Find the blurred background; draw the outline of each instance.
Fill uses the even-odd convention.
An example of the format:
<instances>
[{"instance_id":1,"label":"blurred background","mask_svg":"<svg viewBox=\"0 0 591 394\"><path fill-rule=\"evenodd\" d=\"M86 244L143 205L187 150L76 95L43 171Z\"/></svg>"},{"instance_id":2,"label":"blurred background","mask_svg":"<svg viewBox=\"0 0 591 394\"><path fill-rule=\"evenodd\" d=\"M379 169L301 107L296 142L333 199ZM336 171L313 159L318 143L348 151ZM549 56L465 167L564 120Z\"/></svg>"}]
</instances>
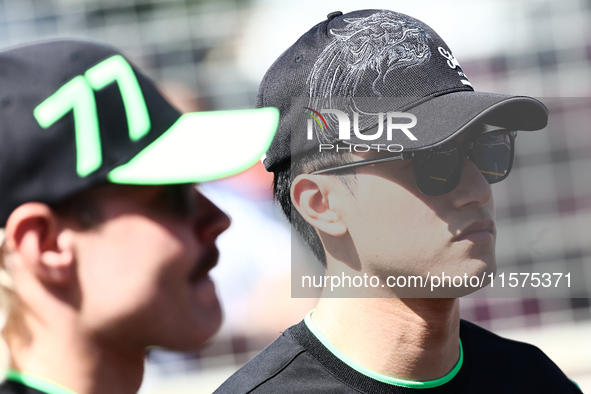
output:
<instances>
[{"instance_id":1,"label":"blurred background","mask_svg":"<svg viewBox=\"0 0 591 394\"><path fill-rule=\"evenodd\" d=\"M500 270L531 272L571 272L581 285L565 290L553 298L466 298L462 305L462 316L502 335L536 344L545 352L586 392L591 392L591 134L591 0L475 0L364 1L191 0L0 0L0 48L53 37L83 37L116 45L153 79L178 107L183 111L253 108L258 84L270 64L297 38L335 9L346 12L361 8L385 8L409 14L429 24L444 38L477 90L539 97L551 110L550 126L544 131L518 138L518 153L512 176L494 187L498 222L498 257ZM259 164L240 176L201 186L206 194L232 216L233 227L220 237L221 261L213 273L226 314L225 324L208 347L197 353L177 353L154 349L150 354L142 393L209 393L289 326L298 322L316 304L313 298L291 298L290 285L292 246L290 227L272 201L270 189L271 178ZM296 242L294 256L307 253Z\"/></svg>"}]
</instances>

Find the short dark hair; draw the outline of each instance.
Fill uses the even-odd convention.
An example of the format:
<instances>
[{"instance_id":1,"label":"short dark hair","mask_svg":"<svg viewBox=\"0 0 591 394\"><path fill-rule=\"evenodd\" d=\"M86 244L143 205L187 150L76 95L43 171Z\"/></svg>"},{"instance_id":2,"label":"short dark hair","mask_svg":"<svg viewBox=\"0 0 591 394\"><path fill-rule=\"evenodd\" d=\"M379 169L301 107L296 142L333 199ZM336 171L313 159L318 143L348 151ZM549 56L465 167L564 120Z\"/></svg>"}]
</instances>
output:
<instances>
[{"instance_id":1,"label":"short dark hair","mask_svg":"<svg viewBox=\"0 0 591 394\"><path fill-rule=\"evenodd\" d=\"M331 166L344 164L352 161L352 156L349 152L337 153L329 151L325 151L305 155L284 161L278 165L274 171L273 192L285 215L292 225L301 236L306 245L317 259L326 267L326 256L324 248L320 239L314 227L305 220L294 207L290 195L290 191L293 180L299 175ZM349 190L352 191L356 181L354 168L349 170L341 170L332 174L338 177Z\"/></svg>"}]
</instances>

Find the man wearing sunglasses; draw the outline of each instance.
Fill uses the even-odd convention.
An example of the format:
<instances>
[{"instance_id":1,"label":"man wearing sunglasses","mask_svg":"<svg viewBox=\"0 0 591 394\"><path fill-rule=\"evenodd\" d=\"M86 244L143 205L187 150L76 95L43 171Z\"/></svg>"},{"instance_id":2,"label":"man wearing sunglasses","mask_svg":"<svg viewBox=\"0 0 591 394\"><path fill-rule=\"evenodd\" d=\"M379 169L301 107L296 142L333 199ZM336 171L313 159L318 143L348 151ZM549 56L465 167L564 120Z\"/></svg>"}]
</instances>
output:
<instances>
[{"instance_id":1,"label":"man wearing sunglasses","mask_svg":"<svg viewBox=\"0 0 591 394\"><path fill-rule=\"evenodd\" d=\"M532 98L475 92L450 49L430 27L409 16L385 10L363 10L344 14L335 11L288 48L268 70L260 86L257 105L280 108L280 127L263 162L274 175L274 192L284 212L324 268L322 296L317 307L302 322L288 329L271 345L219 387L217 393L539 393L581 393L549 358L535 347L502 338L459 318L459 298L476 290L468 280L456 286L449 283L423 287L420 283L433 275L481 279L480 287L487 285L496 272L494 205L490 185L507 177L512 167L516 134L545 128L547 121L546 106Z\"/></svg>"},{"instance_id":2,"label":"man wearing sunglasses","mask_svg":"<svg viewBox=\"0 0 591 394\"><path fill-rule=\"evenodd\" d=\"M410 160L412 165L417 187L423 194L433 196L445 194L453 190L459 183L464 163L464 157L469 158L489 184L497 183L506 178L511 170L514 154L515 131L502 129L477 135L470 134L474 139L469 143L462 143L457 140L453 140L431 149L419 150L415 152L403 152L396 154L383 154L378 157L353 161L349 163L327 167L310 172L311 175L318 174L338 173L344 170L400 160Z\"/></svg>"}]
</instances>

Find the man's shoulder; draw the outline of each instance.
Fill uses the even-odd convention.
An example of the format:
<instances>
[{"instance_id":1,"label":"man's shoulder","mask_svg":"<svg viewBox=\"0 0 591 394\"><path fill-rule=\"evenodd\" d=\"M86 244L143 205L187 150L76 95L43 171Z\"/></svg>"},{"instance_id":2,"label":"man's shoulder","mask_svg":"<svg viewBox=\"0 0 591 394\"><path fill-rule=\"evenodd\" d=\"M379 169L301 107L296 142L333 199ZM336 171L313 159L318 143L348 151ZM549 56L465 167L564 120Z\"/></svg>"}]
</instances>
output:
<instances>
[{"instance_id":1,"label":"man's shoulder","mask_svg":"<svg viewBox=\"0 0 591 394\"><path fill-rule=\"evenodd\" d=\"M305 350L293 337L292 332L296 326L293 326L285 331L272 343L254 358L242 367L214 392L218 394L225 393L248 393L265 383L290 365Z\"/></svg>"},{"instance_id":2,"label":"man's shoulder","mask_svg":"<svg viewBox=\"0 0 591 394\"><path fill-rule=\"evenodd\" d=\"M259 394L294 393L358 393L340 379L334 376L334 358L320 343L307 328L303 320L298 324L289 328L277 339L258 355L241 368L216 390L214 394L238 394L255 393Z\"/></svg>"},{"instance_id":3,"label":"man's shoulder","mask_svg":"<svg viewBox=\"0 0 591 394\"><path fill-rule=\"evenodd\" d=\"M460 328L460 336L464 341L468 341L474 350L484 350L489 354L496 354L494 353L504 354L508 351L512 353L518 352L524 355L538 357L549 360L547 356L537 347L528 343L506 338L496 334L473 323L461 319Z\"/></svg>"},{"instance_id":4,"label":"man's shoulder","mask_svg":"<svg viewBox=\"0 0 591 394\"><path fill-rule=\"evenodd\" d=\"M492 376L496 376L505 380L505 384L512 385L526 384L530 387L554 387L570 391L555 391L559 392L578 392L572 382L548 356L539 348L531 344L505 338L467 321L462 320L460 326L460 334L465 354L470 360L472 379L485 381Z\"/></svg>"}]
</instances>

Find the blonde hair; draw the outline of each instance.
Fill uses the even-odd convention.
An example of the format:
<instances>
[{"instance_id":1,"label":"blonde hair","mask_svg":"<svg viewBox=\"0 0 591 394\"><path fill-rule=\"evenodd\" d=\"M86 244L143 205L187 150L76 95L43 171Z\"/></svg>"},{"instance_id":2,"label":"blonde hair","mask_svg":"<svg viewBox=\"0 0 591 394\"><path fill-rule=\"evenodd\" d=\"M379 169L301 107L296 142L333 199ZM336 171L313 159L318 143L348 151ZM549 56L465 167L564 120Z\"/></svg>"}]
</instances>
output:
<instances>
[{"instance_id":1,"label":"blonde hair","mask_svg":"<svg viewBox=\"0 0 591 394\"><path fill-rule=\"evenodd\" d=\"M0 227L0 333L3 331L8 321L11 310L14 300L14 285L11 277L9 273L10 263L6 253L5 242L5 229ZM3 335L0 335L0 381L3 380L10 363L10 357L9 350Z\"/></svg>"},{"instance_id":2,"label":"blonde hair","mask_svg":"<svg viewBox=\"0 0 591 394\"><path fill-rule=\"evenodd\" d=\"M19 300L15 292L15 285L11 275L11 255L7 252L5 228L0 228L0 383L4 380L7 371L10 365L11 358L5 335L7 326L14 323L15 318L19 317L14 314L20 310ZM82 229L91 229L101 224L104 220L102 212L98 207L97 200L92 197L97 189L110 184L104 183L92 187L80 193L73 196L58 204L51 206L51 209L57 214L61 216L71 216Z\"/></svg>"}]
</instances>

